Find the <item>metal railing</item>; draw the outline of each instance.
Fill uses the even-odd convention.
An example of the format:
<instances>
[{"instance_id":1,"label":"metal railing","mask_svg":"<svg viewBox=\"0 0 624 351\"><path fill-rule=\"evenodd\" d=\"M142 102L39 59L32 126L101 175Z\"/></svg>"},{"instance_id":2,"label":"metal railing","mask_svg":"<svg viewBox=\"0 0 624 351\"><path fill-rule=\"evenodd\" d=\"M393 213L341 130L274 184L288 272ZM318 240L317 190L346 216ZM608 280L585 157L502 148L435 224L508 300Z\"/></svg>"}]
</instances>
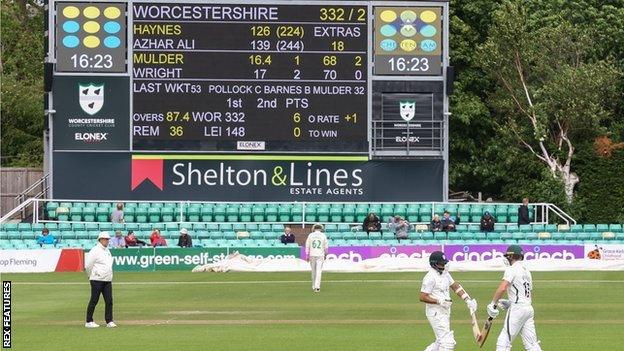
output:
<instances>
[{"instance_id":1,"label":"metal railing","mask_svg":"<svg viewBox=\"0 0 624 351\"><path fill-rule=\"evenodd\" d=\"M14 202L15 206L19 206L20 204L24 203L26 199L35 198L46 198L49 188L49 173L43 175L41 178L24 190L21 193L14 197ZM28 213L27 208L23 208L21 212L21 217L24 218L26 217ZM36 194L32 195L33 190L40 189Z\"/></svg>"}]
</instances>

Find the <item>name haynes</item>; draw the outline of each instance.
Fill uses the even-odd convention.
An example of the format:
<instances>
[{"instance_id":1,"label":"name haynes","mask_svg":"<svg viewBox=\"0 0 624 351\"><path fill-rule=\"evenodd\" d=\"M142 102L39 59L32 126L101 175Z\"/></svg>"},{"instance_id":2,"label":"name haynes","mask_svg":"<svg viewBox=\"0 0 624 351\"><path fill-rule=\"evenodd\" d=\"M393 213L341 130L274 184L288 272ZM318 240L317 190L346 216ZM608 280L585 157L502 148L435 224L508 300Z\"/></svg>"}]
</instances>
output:
<instances>
[{"instance_id":1,"label":"name haynes","mask_svg":"<svg viewBox=\"0 0 624 351\"><path fill-rule=\"evenodd\" d=\"M191 162L177 162L171 168L173 175L172 185L177 186L187 185L192 186L273 186L296 187L358 187L363 184L362 169L357 168L350 170L340 168L336 169L318 168L311 162L306 163L306 167L296 167L294 161L286 165L273 165L271 169L248 169L234 167L221 162L216 168L200 169Z\"/></svg>"}]
</instances>

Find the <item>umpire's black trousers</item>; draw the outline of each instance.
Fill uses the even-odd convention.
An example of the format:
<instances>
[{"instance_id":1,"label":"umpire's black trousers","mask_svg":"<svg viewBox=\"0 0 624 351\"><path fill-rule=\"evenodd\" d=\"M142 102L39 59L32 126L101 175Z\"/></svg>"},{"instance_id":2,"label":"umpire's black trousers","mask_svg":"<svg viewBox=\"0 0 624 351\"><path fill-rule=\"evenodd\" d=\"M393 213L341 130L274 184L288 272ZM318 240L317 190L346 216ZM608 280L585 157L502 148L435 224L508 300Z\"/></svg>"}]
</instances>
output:
<instances>
[{"instance_id":1,"label":"umpire's black trousers","mask_svg":"<svg viewBox=\"0 0 624 351\"><path fill-rule=\"evenodd\" d=\"M90 280L91 290L91 295L87 310L86 318L86 322L93 322L93 314L99 299L101 293L104 297L105 305L105 319L106 323L113 321L113 309L112 286L112 282L108 281L104 281Z\"/></svg>"}]
</instances>

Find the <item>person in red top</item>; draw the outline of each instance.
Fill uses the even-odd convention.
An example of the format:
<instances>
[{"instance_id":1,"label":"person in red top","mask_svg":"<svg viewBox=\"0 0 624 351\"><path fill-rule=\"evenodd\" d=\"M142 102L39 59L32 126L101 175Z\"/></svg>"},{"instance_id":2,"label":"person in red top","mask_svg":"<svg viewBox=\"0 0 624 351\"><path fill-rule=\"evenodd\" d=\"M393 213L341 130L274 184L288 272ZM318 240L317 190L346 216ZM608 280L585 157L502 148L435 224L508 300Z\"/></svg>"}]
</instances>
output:
<instances>
[{"instance_id":1,"label":"person in red top","mask_svg":"<svg viewBox=\"0 0 624 351\"><path fill-rule=\"evenodd\" d=\"M147 245L144 241L137 239L136 236L132 230L130 230L125 238L126 247L133 247Z\"/></svg>"},{"instance_id":2,"label":"person in red top","mask_svg":"<svg viewBox=\"0 0 624 351\"><path fill-rule=\"evenodd\" d=\"M164 237L161 236L160 231L161 230L155 229L152 233L150 237L151 245L155 247L158 246L167 246L167 243Z\"/></svg>"}]
</instances>

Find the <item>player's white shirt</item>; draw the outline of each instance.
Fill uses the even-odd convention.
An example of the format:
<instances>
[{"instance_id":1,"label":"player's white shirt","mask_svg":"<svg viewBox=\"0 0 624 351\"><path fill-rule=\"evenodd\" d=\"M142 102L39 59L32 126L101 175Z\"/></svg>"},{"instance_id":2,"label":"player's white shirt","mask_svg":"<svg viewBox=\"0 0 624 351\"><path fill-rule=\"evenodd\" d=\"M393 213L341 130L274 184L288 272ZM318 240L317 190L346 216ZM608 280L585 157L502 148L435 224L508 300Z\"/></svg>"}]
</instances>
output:
<instances>
[{"instance_id":1,"label":"player's white shirt","mask_svg":"<svg viewBox=\"0 0 624 351\"><path fill-rule=\"evenodd\" d=\"M307 238L305 247L308 257L324 257L326 252L328 248L328 242L327 238L325 234L319 231L313 231Z\"/></svg>"},{"instance_id":2,"label":"player's white shirt","mask_svg":"<svg viewBox=\"0 0 624 351\"><path fill-rule=\"evenodd\" d=\"M511 284L507 287L507 292L509 300L512 304L526 304L530 305L532 302L532 277L530 272L524 265L522 261L516 261L512 266L507 267L504 273L503 279Z\"/></svg>"},{"instance_id":3,"label":"player's white shirt","mask_svg":"<svg viewBox=\"0 0 624 351\"><path fill-rule=\"evenodd\" d=\"M429 294L434 298L437 299L451 300L450 295L450 286L455 283L454 279L452 277L449 272L445 270L442 274L438 273L434 268L430 268L429 272L424 276L422 283L421 292ZM426 304L426 310L428 311L431 309L437 309L442 308L438 305L430 304Z\"/></svg>"}]
</instances>

